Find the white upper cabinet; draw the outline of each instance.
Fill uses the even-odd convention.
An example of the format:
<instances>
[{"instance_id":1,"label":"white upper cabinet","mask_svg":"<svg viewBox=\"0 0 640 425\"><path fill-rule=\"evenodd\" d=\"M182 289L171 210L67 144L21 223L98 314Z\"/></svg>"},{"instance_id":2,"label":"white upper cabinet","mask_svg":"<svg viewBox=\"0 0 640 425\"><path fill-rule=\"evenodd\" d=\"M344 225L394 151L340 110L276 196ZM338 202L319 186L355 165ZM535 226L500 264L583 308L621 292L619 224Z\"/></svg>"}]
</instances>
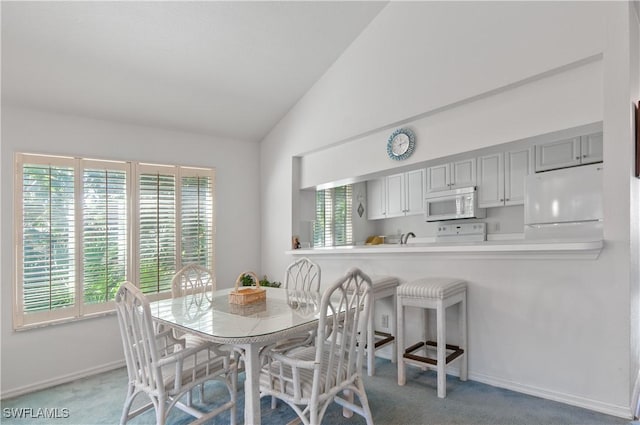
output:
<instances>
[{"instance_id":1,"label":"white upper cabinet","mask_svg":"<svg viewBox=\"0 0 640 425\"><path fill-rule=\"evenodd\" d=\"M374 219L381 219L386 218L386 178L381 178L367 181L367 218L371 220Z\"/></svg>"},{"instance_id":2,"label":"white upper cabinet","mask_svg":"<svg viewBox=\"0 0 640 425\"><path fill-rule=\"evenodd\" d=\"M494 207L508 205L524 204L524 185L525 177L531 173L532 150L527 148L520 150L508 151L478 157L478 207L483 208Z\"/></svg>"},{"instance_id":3,"label":"white upper cabinet","mask_svg":"<svg viewBox=\"0 0 640 425\"><path fill-rule=\"evenodd\" d=\"M447 163L427 168L427 191L428 193L437 191L448 190L450 189L450 165L451 164Z\"/></svg>"},{"instance_id":4,"label":"white upper cabinet","mask_svg":"<svg viewBox=\"0 0 640 425\"><path fill-rule=\"evenodd\" d=\"M504 175L505 183L505 205L519 205L524 204L525 192L525 181L526 177L533 172L533 149L524 149L505 152L505 171Z\"/></svg>"},{"instance_id":5,"label":"white upper cabinet","mask_svg":"<svg viewBox=\"0 0 640 425\"><path fill-rule=\"evenodd\" d=\"M379 219L421 214L424 213L424 170L420 169L404 173L401 173L370 181L367 182L367 191L368 219Z\"/></svg>"},{"instance_id":6,"label":"white upper cabinet","mask_svg":"<svg viewBox=\"0 0 640 425\"><path fill-rule=\"evenodd\" d=\"M476 186L476 159L472 158L434 166L427 168L427 193L453 189L463 187Z\"/></svg>"},{"instance_id":7,"label":"white upper cabinet","mask_svg":"<svg viewBox=\"0 0 640 425\"><path fill-rule=\"evenodd\" d=\"M584 164L594 163L603 161L603 133L596 133L581 137L581 163Z\"/></svg>"},{"instance_id":8,"label":"white upper cabinet","mask_svg":"<svg viewBox=\"0 0 640 425\"><path fill-rule=\"evenodd\" d=\"M476 185L476 159L474 158L453 162L451 169L451 189L463 187L474 186Z\"/></svg>"},{"instance_id":9,"label":"white upper cabinet","mask_svg":"<svg viewBox=\"0 0 640 425\"><path fill-rule=\"evenodd\" d=\"M387 177L387 217L396 217L404 215L405 207L405 188L404 173L393 175Z\"/></svg>"},{"instance_id":10,"label":"white upper cabinet","mask_svg":"<svg viewBox=\"0 0 640 425\"><path fill-rule=\"evenodd\" d=\"M420 169L404 173L393 175L387 177L387 217L396 217L421 214L424 212L424 170Z\"/></svg>"},{"instance_id":11,"label":"white upper cabinet","mask_svg":"<svg viewBox=\"0 0 640 425\"><path fill-rule=\"evenodd\" d=\"M603 144L602 132L589 135L581 136L536 145L535 156L535 171L537 172L603 161L603 156L602 154Z\"/></svg>"},{"instance_id":12,"label":"white upper cabinet","mask_svg":"<svg viewBox=\"0 0 640 425\"><path fill-rule=\"evenodd\" d=\"M405 173L406 192L405 213L407 215L415 215L424 213L425 177L424 169L416 170Z\"/></svg>"},{"instance_id":13,"label":"white upper cabinet","mask_svg":"<svg viewBox=\"0 0 640 425\"><path fill-rule=\"evenodd\" d=\"M495 153L497 154L482 156L478 158L478 207L482 208L498 206L504 205L504 153Z\"/></svg>"}]
</instances>

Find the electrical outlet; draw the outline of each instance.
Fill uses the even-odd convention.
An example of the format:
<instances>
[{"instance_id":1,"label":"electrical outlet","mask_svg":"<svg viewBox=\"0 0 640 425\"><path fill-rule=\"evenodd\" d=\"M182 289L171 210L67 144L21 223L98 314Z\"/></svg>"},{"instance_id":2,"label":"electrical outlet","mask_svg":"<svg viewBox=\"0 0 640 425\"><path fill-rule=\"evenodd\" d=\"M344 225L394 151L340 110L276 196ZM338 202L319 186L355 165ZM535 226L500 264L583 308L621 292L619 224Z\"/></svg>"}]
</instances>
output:
<instances>
[{"instance_id":1,"label":"electrical outlet","mask_svg":"<svg viewBox=\"0 0 640 425\"><path fill-rule=\"evenodd\" d=\"M389 315L385 314L383 314L381 318L381 326L384 328L388 329L389 327Z\"/></svg>"}]
</instances>

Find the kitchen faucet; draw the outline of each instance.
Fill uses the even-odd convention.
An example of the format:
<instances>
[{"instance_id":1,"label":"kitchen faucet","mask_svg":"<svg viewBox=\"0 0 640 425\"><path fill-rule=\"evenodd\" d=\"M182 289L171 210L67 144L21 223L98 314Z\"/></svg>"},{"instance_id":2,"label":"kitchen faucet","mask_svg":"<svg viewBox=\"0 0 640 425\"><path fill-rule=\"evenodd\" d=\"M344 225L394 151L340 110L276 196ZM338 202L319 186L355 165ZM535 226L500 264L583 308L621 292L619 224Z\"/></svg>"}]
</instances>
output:
<instances>
[{"instance_id":1,"label":"kitchen faucet","mask_svg":"<svg viewBox=\"0 0 640 425\"><path fill-rule=\"evenodd\" d=\"M407 244L407 242L410 236L413 237L415 237L415 234L412 232L410 232L406 234L402 234L400 239L400 243L403 244Z\"/></svg>"}]
</instances>

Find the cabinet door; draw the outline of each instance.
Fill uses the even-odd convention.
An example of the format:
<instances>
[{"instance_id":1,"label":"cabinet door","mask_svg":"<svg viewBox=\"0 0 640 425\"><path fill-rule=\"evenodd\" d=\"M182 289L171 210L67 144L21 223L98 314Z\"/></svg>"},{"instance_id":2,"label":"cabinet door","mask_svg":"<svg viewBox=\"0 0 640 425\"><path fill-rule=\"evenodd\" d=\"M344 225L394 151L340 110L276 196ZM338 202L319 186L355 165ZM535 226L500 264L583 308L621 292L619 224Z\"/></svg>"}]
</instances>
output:
<instances>
[{"instance_id":1,"label":"cabinet door","mask_svg":"<svg viewBox=\"0 0 640 425\"><path fill-rule=\"evenodd\" d=\"M403 216L405 211L405 195L404 174L395 174L387 177L387 217L394 217Z\"/></svg>"},{"instance_id":2,"label":"cabinet door","mask_svg":"<svg viewBox=\"0 0 640 425\"><path fill-rule=\"evenodd\" d=\"M580 164L580 136L574 138L566 139L548 143L536 145L535 158L535 172L573 166Z\"/></svg>"},{"instance_id":3,"label":"cabinet door","mask_svg":"<svg viewBox=\"0 0 640 425\"><path fill-rule=\"evenodd\" d=\"M582 164L587 164L591 163L600 162L603 160L603 133L596 133L591 135L581 136L581 160Z\"/></svg>"},{"instance_id":4,"label":"cabinet door","mask_svg":"<svg viewBox=\"0 0 640 425\"><path fill-rule=\"evenodd\" d=\"M386 218L386 179L383 178L367 181L367 217L369 220Z\"/></svg>"},{"instance_id":5,"label":"cabinet door","mask_svg":"<svg viewBox=\"0 0 640 425\"><path fill-rule=\"evenodd\" d=\"M405 207L405 215L416 215L424 212L424 169L416 170L405 173L406 198Z\"/></svg>"},{"instance_id":6,"label":"cabinet door","mask_svg":"<svg viewBox=\"0 0 640 425\"><path fill-rule=\"evenodd\" d=\"M478 207L483 208L500 206L504 205L504 166L503 159L504 155L500 152L495 154L478 157Z\"/></svg>"},{"instance_id":7,"label":"cabinet door","mask_svg":"<svg viewBox=\"0 0 640 425\"><path fill-rule=\"evenodd\" d=\"M476 186L476 159L472 158L451 163L451 175L450 188L456 188L472 186Z\"/></svg>"},{"instance_id":8,"label":"cabinet door","mask_svg":"<svg viewBox=\"0 0 640 425\"><path fill-rule=\"evenodd\" d=\"M532 149L524 149L517 151L509 151L505 153L505 201L505 205L519 205L524 204L524 191L525 179L527 175L531 174L532 164Z\"/></svg>"},{"instance_id":9,"label":"cabinet door","mask_svg":"<svg viewBox=\"0 0 640 425\"><path fill-rule=\"evenodd\" d=\"M450 188L450 164L446 163L447 164L443 164L427 168L427 186L426 190L428 193L451 189Z\"/></svg>"}]
</instances>

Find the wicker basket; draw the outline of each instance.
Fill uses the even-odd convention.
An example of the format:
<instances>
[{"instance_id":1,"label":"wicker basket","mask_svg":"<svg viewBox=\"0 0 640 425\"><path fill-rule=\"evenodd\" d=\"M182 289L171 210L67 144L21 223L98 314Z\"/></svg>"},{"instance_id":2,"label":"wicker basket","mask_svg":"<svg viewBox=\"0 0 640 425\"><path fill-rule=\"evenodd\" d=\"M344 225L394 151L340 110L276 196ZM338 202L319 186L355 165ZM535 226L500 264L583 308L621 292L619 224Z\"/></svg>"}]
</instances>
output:
<instances>
[{"instance_id":1,"label":"wicker basket","mask_svg":"<svg viewBox=\"0 0 640 425\"><path fill-rule=\"evenodd\" d=\"M254 272L243 272L237 277L234 290L229 293L229 304L245 305L266 300L266 290L260 287L259 279ZM256 285L255 287L239 288L243 275L248 275L252 277Z\"/></svg>"}]
</instances>

